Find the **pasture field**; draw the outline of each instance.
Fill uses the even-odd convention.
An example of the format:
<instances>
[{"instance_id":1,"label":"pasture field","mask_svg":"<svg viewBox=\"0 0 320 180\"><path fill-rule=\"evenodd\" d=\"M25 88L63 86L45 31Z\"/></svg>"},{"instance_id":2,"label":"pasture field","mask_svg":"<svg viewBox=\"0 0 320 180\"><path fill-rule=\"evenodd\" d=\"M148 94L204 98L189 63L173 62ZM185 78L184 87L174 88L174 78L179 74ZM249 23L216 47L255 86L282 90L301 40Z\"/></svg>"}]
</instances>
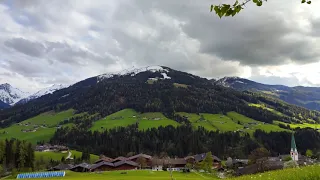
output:
<instances>
[{"instance_id":1,"label":"pasture field","mask_svg":"<svg viewBox=\"0 0 320 180\"><path fill-rule=\"evenodd\" d=\"M119 111L93 123L93 126L89 129L92 131L103 131L106 129L110 129L118 127L124 127L137 123L140 130L145 130L149 128L156 128L162 126L166 126L171 125L175 127L179 125L179 123L170 119L166 118L162 113L158 112L143 113L141 114L132 109L125 109L120 111Z\"/></svg>"},{"instance_id":2,"label":"pasture field","mask_svg":"<svg viewBox=\"0 0 320 180\"><path fill-rule=\"evenodd\" d=\"M157 172L149 170L130 170L128 171L110 171L99 173L79 173L70 171L66 171L66 173L65 177L59 178L53 178L51 179L60 180L90 180L88 179L97 180L130 180L170 180L171 178L170 173L166 171L157 171ZM203 179L211 180L215 180L219 178L215 178L217 177L196 173L187 173L173 172L172 174L174 179L177 180L205 180ZM122 174L122 172L126 172L126 174ZM14 179L14 177L10 177L10 178Z\"/></svg>"},{"instance_id":3,"label":"pasture field","mask_svg":"<svg viewBox=\"0 0 320 180\"><path fill-rule=\"evenodd\" d=\"M232 131L249 132L247 133L251 134L256 130L258 129L263 130L267 132L276 131L289 131L278 126L273 124L268 124L252 119L240 114L235 112L230 112L226 114L228 115L216 114L212 114L200 113L200 115L199 115L192 113L178 112L177 114L188 117L188 119L191 123L194 128L199 128L197 127L201 126L208 130L214 131L218 130L223 132Z\"/></svg>"},{"instance_id":4,"label":"pasture field","mask_svg":"<svg viewBox=\"0 0 320 180\"><path fill-rule=\"evenodd\" d=\"M136 123L137 121L137 116L139 113L132 109L124 109L120 111L119 111L108 116L93 123L93 126L89 129L92 131L105 131L106 129L110 129L118 127L125 127Z\"/></svg>"},{"instance_id":5,"label":"pasture field","mask_svg":"<svg viewBox=\"0 0 320 180\"><path fill-rule=\"evenodd\" d=\"M159 112L154 112L150 113L144 113L140 115L139 115L138 119L139 125L138 124L139 130L145 130L149 128L156 128L162 126L166 126L171 125L175 127L176 127L180 124L175 121L167 118L161 113Z\"/></svg>"},{"instance_id":6,"label":"pasture field","mask_svg":"<svg viewBox=\"0 0 320 180\"><path fill-rule=\"evenodd\" d=\"M308 123L296 124L290 124L278 121L274 121L275 124L282 124L287 126L287 125L291 126L289 127L293 129L300 128L311 128L320 130L320 124L312 124Z\"/></svg>"},{"instance_id":7,"label":"pasture field","mask_svg":"<svg viewBox=\"0 0 320 180\"><path fill-rule=\"evenodd\" d=\"M319 180L320 178L320 166L318 165L313 165L315 166L310 166L299 168L285 169L283 170L271 171L259 174L253 175L248 175L235 178L231 178L231 180L249 180L253 179L258 180Z\"/></svg>"},{"instance_id":8,"label":"pasture field","mask_svg":"<svg viewBox=\"0 0 320 180\"><path fill-rule=\"evenodd\" d=\"M250 103L249 106L260 108L267 110L274 113L275 114L279 115L280 116L287 116L282 113L278 111L277 111L274 109L267 107L263 104L258 104Z\"/></svg>"},{"instance_id":9,"label":"pasture field","mask_svg":"<svg viewBox=\"0 0 320 180\"><path fill-rule=\"evenodd\" d=\"M137 180L171 180L170 173L166 171L158 171L156 172L148 170L132 170L132 171L111 171L99 173L81 173L66 171L66 176L61 178L51 178L58 180L80 180L85 179L100 180ZM304 167L272 171L267 172L258 174L251 175L247 175L238 177L227 178L226 180L253 180L251 179L260 180L320 180L320 166L318 165ZM203 173L197 173L193 172L189 173L173 172L173 179L178 180L215 180L219 179L218 177L211 175ZM6 179L16 179L12 176ZM126 174L122 173L126 172Z\"/></svg>"},{"instance_id":10,"label":"pasture field","mask_svg":"<svg viewBox=\"0 0 320 180\"><path fill-rule=\"evenodd\" d=\"M31 142L34 144L39 141L48 141L53 135L57 128L58 123L66 119L70 118L74 116L73 114L74 110L70 109L70 110L63 111L58 113L50 112L43 113L34 117L13 125L7 128L1 129L0 130L0 140L15 138L17 139L24 140ZM71 124L67 124L63 126L71 126ZM26 130L29 132L24 132L22 131Z\"/></svg>"},{"instance_id":11,"label":"pasture field","mask_svg":"<svg viewBox=\"0 0 320 180\"><path fill-rule=\"evenodd\" d=\"M207 121L202 119L201 120L201 116L194 113L178 112L177 114L181 115L179 116L184 116L188 117L188 119L191 123L194 128L197 129L199 127L204 127L206 130L213 131L219 130L217 128Z\"/></svg>"},{"instance_id":12,"label":"pasture field","mask_svg":"<svg viewBox=\"0 0 320 180\"><path fill-rule=\"evenodd\" d=\"M60 161L62 157L65 157L65 159L68 155L68 151L67 153L55 152L37 152L36 150L35 155L35 160L40 160L41 158L45 161L50 161L50 159L57 161ZM72 159L75 155L76 158L80 158L82 156L82 152L77 151L73 150L71 150L72 156L71 154ZM91 154L90 155L90 160L92 163L98 160L99 158L99 156Z\"/></svg>"}]
</instances>

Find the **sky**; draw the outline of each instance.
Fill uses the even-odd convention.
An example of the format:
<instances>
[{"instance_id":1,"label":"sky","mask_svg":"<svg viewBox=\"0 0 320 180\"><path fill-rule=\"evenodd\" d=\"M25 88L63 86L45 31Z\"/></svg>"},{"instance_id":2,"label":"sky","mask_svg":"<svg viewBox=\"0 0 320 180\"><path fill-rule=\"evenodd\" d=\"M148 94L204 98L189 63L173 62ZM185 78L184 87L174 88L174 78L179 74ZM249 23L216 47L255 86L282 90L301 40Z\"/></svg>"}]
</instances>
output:
<instances>
[{"instance_id":1,"label":"sky","mask_svg":"<svg viewBox=\"0 0 320 180\"><path fill-rule=\"evenodd\" d=\"M213 13L209 13L210 5L225 2L233 3L235 0L160 0L96 0L92 1L82 0L0 0L0 84L9 83L13 86L29 92L33 92L53 84L72 84L83 79L105 73L117 72L128 68L155 65L161 65L209 78L221 78L227 76L238 76L268 84L282 84L290 86L302 85L307 86L320 86L320 11L320 2L313 1L311 5L301 4L299 0L270 0L261 7L248 4L241 13L234 17L219 18Z\"/></svg>"}]
</instances>

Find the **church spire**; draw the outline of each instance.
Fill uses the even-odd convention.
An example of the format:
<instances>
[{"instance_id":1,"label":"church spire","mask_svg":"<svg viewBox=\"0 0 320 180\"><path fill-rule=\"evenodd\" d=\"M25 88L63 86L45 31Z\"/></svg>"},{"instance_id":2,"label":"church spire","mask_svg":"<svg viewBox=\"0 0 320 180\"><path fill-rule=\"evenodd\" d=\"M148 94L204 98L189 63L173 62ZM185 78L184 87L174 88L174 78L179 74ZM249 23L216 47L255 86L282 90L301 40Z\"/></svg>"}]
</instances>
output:
<instances>
[{"instance_id":1,"label":"church spire","mask_svg":"<svg viewBox=\"0 0 320 180\"><path fill-rule=\"evenodd\" d=\"M297 149L295 141L294 135L292 132L291 146L291 151L297 151Z\"/></svg>"},{"instance_id":2,"label":"church spire","mask_svg":"<svg viewBox=\"0 0 320 180\"><path fill-rule=\"evenodd\" d=\"M293 132L292 134L291 143L291 149L290 153L292 160L297 161L298 161L298 157L299 159L298 154L298 153L296 144Z\"/></svg>"}]
</instances>

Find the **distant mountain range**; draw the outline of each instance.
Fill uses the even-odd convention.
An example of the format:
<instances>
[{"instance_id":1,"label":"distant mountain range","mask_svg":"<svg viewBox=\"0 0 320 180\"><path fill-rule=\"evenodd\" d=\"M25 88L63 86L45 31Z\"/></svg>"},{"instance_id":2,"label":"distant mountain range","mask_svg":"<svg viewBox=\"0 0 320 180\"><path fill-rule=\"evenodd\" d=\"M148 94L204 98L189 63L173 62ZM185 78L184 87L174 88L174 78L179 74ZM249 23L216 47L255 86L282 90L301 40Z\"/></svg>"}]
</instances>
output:
<instances>
[{"instance_id":1,"label":"distant mountain range","mask_svg":"<svg viewBox=\"0 0 320 180\"><path fill-rule=\"evenodd\" d=\"M312 110L316 110L320 111L320 87L308 87L300 86L290 87L282 85L269 85L260 83L246 79L237 77L226 77L214 82L216 84L235 89L241 91L249 91L260 92L266 95L278 98L288 103L293 104L307 108Z\"/></svg>"},{"instance_id":2,"label":"distant mountain range","mask_svg":"<svg viewBox=\"0 0 320 180\"><path fill-rule=\"evenodd\" d=\"M22 104L34 99L38 98L44 95L53 93L55 91L67 87L65 86L60 84L51 86L52 87L45 88L33 94L29 93L30 92L25 92L19 89L14 87L7 83L0 85L0 109L2 109L10 107L15 105L16 104Z\"/></svg>"},{"instance_id":3,"label":"distant mountain range","mask_svg":"<svg viewBox=\"0 0 320 180\"><path fill-rule=\"evenodd\" d=\"M168 80L180 84L185 84L189 85L194 84L198 84L211 82L212 85L219 85L241 91L249 91L258 92L264 95L280 99L288 103L314 110L320 111L320 87L304 87L302 86L290 87L282 85L269 85L260 83L239 77L227 77L217 80L209 80L183 72L177 71L167 67L159 66L149 66L147 67L126 69L118 73L109 74L111 73L104 74L81 81L73 85L73 89L80 85L83 89L84 86L92 86L107 80L108 83L116 81L121 77L121 81L130 82L134 82L133 80L147 81L150 83L163 80ZM16 104L24 104L31 100L36 99L45 95L50 94L56 91L68 87L60 84L52 86L41 90L33 94L25 92L13 87L8 83L0 85L0 109L7 108Z\"/></svg>"}]
</instances>

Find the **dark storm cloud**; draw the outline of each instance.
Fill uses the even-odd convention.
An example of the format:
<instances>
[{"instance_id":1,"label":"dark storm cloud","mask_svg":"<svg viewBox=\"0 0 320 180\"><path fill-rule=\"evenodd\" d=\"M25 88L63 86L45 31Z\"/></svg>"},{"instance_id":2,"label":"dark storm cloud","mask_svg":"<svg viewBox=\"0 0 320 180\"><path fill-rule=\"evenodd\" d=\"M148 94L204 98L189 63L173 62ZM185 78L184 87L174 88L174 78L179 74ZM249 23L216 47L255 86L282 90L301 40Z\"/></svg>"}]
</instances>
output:
<instances>
[{"instance_id":1,"label":"dark storm cloud","mask_svg":"<svg viewBox=\"0 0 320 180\"><path fill-rule=\"evenodd\" d=\"M45 49L44 45L38 42L34 42L23 38L12 38L14 39L10 39L4 42L4 45L15 50L27 55L35 57L41 57L44 55L44 51Z\"/></svg>"},{"instance_id":2,"label":"dark storm cloud","mask_svg":"<svg viewBox=\"0 0 320 180\"><path fill-rule=\"evenodd\" d=\"M275 65L288 63L290 61L302 64L319 61L320 52L318 51L319 45L314 43L315 42L303 36L307 36L297 28L295 21L288 19L290 15L285 13L281 14L277 12L283 11L283 9L276 9L273 11L265 10L275 6L269 1L264 8L252 8L248 7L240 14L232 18L226 18L220 19L207 11L208 7L209 1L199 1L197 4L192 1L164 1L156 3L144 1L144 5L148 4L147 8L161 8L161 10L187 22L182 29L191 37L197 39L201 43L200 52L218 56L224 60L240 61L243 65Z\"/></svg>"}]
</instances>

